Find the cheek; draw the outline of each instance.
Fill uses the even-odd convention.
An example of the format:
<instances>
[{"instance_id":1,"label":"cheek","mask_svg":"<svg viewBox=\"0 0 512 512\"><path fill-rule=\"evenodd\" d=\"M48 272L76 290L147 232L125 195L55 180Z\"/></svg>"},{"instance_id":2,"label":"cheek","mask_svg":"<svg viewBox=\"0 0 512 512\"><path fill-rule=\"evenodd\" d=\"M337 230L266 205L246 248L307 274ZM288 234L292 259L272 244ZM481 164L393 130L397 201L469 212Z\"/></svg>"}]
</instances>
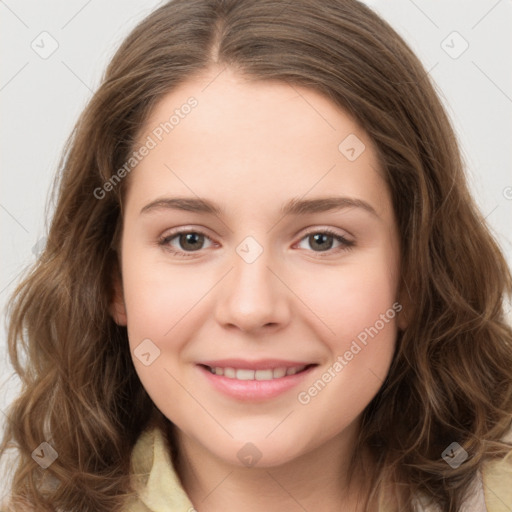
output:
<instances>
[{"instance_id":1,"label":"cheek","mask_svg":"<svg viewBox=\"0 0 512 512\"><path fill-rule=\"evenodd\" d=\"M367 273L365 281L354 275L344 281L344 291L336 290L330 294L331 301L325 300L323 304L324 320L334 332L323 335L323 342L329 355L322 370L315 378L305 383L298 391L296 398L305 415L316 418L322 418L322 440L335 435L345 428L361 414L383 385L393 358L396 340L396 317L401 308L394 298L394 286L378 279L372 280Z\"/></svg>"},{"instance_id":2,"label":"cheek","mask_svg":"<svg viewBox=\"0 0 512 512\"><path fill-rule=\"evenodd\" d=\"M325 339L332 349L345 352L347 343L376 324L379 330L385 331L389 330L389 324L394 324L394 318L396 314L392 307L396 300L396 273L390 259L374 253L371 258L365 258L351 264L337 268L331 267L315 273L314 280L306 277L298 280L297 292L314 313L322 320L326 334ZM391 309L385 320L385 325L382 325L381 316Z\"/></svg>"},{"instance_id":3,"label":"cheek","mask_svg":"<svg viewBox=\"0 0 512 512\"><path fill-rule=\"evenodd\" d=\"M384 253L375 253L368 258L360 259L355 263L326 274L316 275L316 288L310 288L308 303L315 312L320 312L322 320L330 329L322 329L325 334L321 339L328 350L330 360L325 362L324 372L305 384L299 391L296 399L312 417L324 417L325 436L333 435L359 415L377 393L383 384L393 357L396 340L396 318L402 306L396 301L396 271L395 260Z\"/></svg>"},{"instance_id":4,"label":"cheek","mask_svg":"<svg viewBox=\"0 0 512 512\"><path fill-rule=\"evenodd\" d=\"M172 270L160 261L146 259L142 256L133 253L123 261L123 284L128 322L127 327L130 348L134 366L143 386L157 407L168 416L173 417L190 407L188 395L179 384L183 379L180 369L180 355L191 335L189 318L193 312L193 307L205 292L206 282L200 273L183 272Z\"/></svg>"},{"instance_id":5,"label":"cheek","mask_svg":"<svg viewBox=\"0 0 512 512\"><path fill-rule=\"evenodd\" d=\"M176 335L181 326L182 321L207 290L204 276L199 272L182 272L179 267L171 269L161 261L145 261L134 254L123 263L123 281L128 322L128 331L130 343L134 345L146 338L153 339L160 344L172 339L180 339Z\"/></svg>"}]
</instances>

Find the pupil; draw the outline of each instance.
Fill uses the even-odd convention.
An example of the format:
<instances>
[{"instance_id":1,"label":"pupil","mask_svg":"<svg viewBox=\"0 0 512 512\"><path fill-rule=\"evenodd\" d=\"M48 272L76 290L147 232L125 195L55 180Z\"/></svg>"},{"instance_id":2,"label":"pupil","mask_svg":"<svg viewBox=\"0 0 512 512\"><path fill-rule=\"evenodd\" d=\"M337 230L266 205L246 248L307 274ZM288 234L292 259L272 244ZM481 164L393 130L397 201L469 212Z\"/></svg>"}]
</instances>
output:
<instances>
[{"instance_id":1,"label":"pupil","mask_svg":"<svg viewBox=\"0 0 512 512\"><path fill-rule=\"evenodd\" d=\"M197 233L189 233L182 235L180 241L180 245L185 249L197 250L199 249L201 244L196 242L201 241L201 240L203 236ZM187 247L187 244L189 244L189 247Z\"/></svg>"},{"instance_id":2,"label":"pupil","mask_svg":"<svg viewBox=\"0 0 512 512\"><path fill-rule=\"evenodd\" d=\"M332 246L332 236L327 234L318 233L311 236L313 237L314 243L319 244L321 249L330 249ZM330 243L327 244L327 248L325 245L326 243L326 239L329 239Z\"/></svg>"}]
</instances>

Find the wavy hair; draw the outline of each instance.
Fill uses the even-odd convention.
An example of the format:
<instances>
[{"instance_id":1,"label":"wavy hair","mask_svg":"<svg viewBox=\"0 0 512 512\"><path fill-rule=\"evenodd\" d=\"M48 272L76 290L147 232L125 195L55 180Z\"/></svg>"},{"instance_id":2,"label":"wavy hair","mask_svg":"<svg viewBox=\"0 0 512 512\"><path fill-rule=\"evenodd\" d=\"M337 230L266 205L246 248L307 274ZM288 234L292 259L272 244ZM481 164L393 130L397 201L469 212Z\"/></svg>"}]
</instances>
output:
<instances>
[{"instance_id":1,"label":"wavy hair","mask_svg":"<svg viewBox=\"0 0 512 512\"><path fill-rule=\"evenodd\" d=\"M456 137L428 73L400 36L372 10L356 0L174 0L157 9L141 22L122 43L107 68L99 88L86 107L67 142L59 167L55 206L44 250L16 288L8 307L8 347L11 364L21 380L21 392L10 407L0 455L16 450L10 494L12 506L45 511L119 511L133 491L130 486L130 455L137 438L153 418L168 423L142 387L131 360L126 328L116 324L109 313L113 290L113 278L119 271L117 252L127 179L99 200L94 192L112 178L133 151L138 132L156 103L179 84L212 67L229 67L250 81L274 80L306 87L319 92L355 118L373 140L391 195L401 236L401 295L408 326L398 335L396 351L385 383L365 410L357 448L368 447L376 461L368 478L373 494L390 480L403 490L402 511L413 511L413 495L425 494L445 512L457 512L483 462L511 452L505 437L512 422L512 330L505 320L503 300L512 293L512 278L505 260L469 193ZM58 451L58 458L43 472L30 455L44 439ZM465 463L454 469L441 458L443 450L455 440L471 455Z\"/></svg>"}]
</instances>

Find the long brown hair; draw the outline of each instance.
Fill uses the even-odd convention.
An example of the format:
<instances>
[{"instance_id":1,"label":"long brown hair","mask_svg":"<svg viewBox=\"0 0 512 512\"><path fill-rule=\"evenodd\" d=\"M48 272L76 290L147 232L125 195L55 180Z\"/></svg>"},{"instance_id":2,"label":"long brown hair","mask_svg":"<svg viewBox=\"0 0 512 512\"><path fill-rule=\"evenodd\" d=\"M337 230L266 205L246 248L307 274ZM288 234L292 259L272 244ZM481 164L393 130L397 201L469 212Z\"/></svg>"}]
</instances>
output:
<instances>
[{"instance_id":1,"label":"long brown hair","mask_svg":"<svg viewBox=\"0 0 512 512\"><path fill-rule=\"evenodd\" d=\"M9 356L23 386L20 395L11 407L0 455L10 447L16 448L17 462L12 480L12 503L27 503L39 511L119 511L130 492L130 452L149 420L159 414L137 377L130 356L126 328L116 325L109 313L113 277L118 270L116 253L126 179L99 198L94 194L127 162L140 128L159 99L182 82L213 66L232 68L249 80L276 80L317 90L357 119L375 143L393 201L401 236L402 296L408 327L399 334L395 356L385 383L365 410L357 449L368 447L376 460L370 480L375 493L388 477L404 490L401 510L412 510L412 496L422 492L447 512L457 511L483 461L509 453L511 446L501 440L510 428L512 415L512 330L503 317L503 299L512 292L512 280L507 264L469 193L454 132L425 69L398 34L369 8L355 0L175 0L160 7L135 28L114 56L99 87L75 127L62 157L54 212L45 248L14 293L9 308ZM58 451L58 458L43 472L30 455L43 440L48 442ZM451 468L440 456L454 440L470 455L458 468Z\"/></svg>"}]
</instances>

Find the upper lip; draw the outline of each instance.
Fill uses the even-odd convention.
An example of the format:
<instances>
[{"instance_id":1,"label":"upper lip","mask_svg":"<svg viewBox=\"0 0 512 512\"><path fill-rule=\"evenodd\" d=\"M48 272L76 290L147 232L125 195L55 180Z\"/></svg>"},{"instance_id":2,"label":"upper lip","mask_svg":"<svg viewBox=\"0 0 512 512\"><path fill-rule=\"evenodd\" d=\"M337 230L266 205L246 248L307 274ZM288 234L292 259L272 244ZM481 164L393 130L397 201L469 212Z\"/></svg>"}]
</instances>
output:
<instances>
[{"instance_id":1,"label":"upper lip","mask_svg":"<svg viewBox=\"0 0 512 512\"><path fill-rule=\"evenodd\" d=\"M287 368L307 366L315 363L308 362L279 360L277 359L268 359L251 361L240 359L223 359L219 360L200 361L198 364L215 368L215 367L226 368L242 369L261 370L281 368Z\"/></svg>"}]
</instances>

